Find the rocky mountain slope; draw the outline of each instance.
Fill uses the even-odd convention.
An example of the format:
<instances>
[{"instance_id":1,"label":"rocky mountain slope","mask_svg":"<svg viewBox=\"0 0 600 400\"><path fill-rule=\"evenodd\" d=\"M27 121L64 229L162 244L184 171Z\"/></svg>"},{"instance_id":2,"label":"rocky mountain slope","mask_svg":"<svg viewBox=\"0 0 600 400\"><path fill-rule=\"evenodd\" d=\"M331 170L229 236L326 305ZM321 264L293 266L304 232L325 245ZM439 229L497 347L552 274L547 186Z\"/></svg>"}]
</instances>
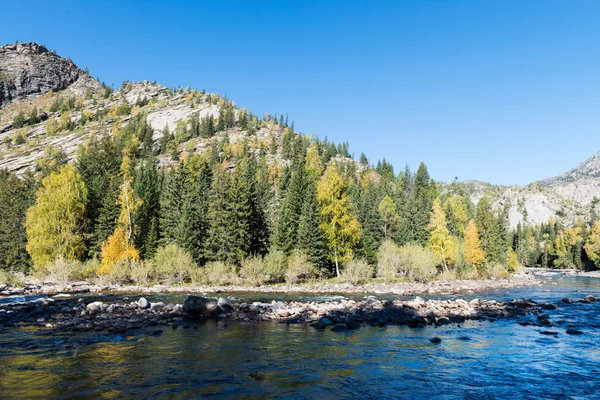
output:
<instances>
[{"instance_id":1,"label":"rocky mountain slope","mask_svg":"<svg viewBox=\"0 0 600 400\"><path fill-rule=\"evenodd\" d=\"M216 95L187 89L174 91L158 84L146 81L136 83L126 82L116 91L104 87L69 60L60 57L35 43L20 43L0 47L0 168L22 173L31 168L38 169L57 155L70 159L74 158L77 147L91 137L110 133L142 113L154 130L154 141L160 140L166 128L172 133L190 128L192 118L203 119L211 116L216 120L230 102ZM498 208L510 201L510 223L515 228L519 221L531 224L540 224L553 217L568 225L573 223L580 217L586 218L597 204L593 199L600 196L600 152L567 173L522 187L518 186L507 187L474 181L461 182L465 191L475 203L484 195L492 196ZM273 140L280 141L284 130L282 126L272 121L263 123L252 135L253 140L267 144ZM201 152L219 137L207 138L194 137L180 141L175 151L179 154ZM225 130L232 144L250 133L235 127ZM167 164L174 162L164 155L159 162ZM234 106L236 116L245 111Z\"/></svg>"},{"instance_id":2,"label":"rocky mountain slope","mask_svg":"<svg viewBox=\"0 0 600 400\"><path fill-rule=\"evenodd\" d=\"M0 105L14 101L32 98L51 91L60 91L69 87L78 94L83 94L87 90L97 90L101 87L98 82L90 77L87 73L76 66L72 61L58 56L44 47L36 43L19 43L0 46Z\"/></svg>"}]
</instances>

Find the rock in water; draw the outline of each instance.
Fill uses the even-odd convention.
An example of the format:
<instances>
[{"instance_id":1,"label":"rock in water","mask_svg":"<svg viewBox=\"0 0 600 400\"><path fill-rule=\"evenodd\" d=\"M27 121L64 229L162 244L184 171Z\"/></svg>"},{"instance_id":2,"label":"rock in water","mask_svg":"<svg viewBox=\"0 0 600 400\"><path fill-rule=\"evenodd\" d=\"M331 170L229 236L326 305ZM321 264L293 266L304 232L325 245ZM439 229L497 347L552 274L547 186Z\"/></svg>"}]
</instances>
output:
<instances>
[{"instance_id":1,"label":"rock in water","mask_svg":"<svg viewBox=\"0 0 600 400\"><path fill-rule=\"evenodd\" d=\"M225 312L231 311L234 308L232 303L229 299L225 298L219 298L217 303L220 309Z\"/></svg>"},{"instance_id":2,"label":"rock in water","mask_svg":"<svg viewBox=\"0 0 600 400\"><path fill-rule=\"evenodd\" d=\"M150 303L143 297L139 299L137 303L138 307L142 308L143 309L148 308L150 305Z\"/></svg>"},{"instance_id":3,"label":"rock in water","mask_svg":"<svg viewBox=\"0 0 600 400\"><path fill-rule=\"evenodd\" d=\"M573 328L569 328L566 330L566 334L573 335L579 335L583 334L583 332L579 330Z\"/></svg>"},{"instance_id":4,"label":"rock in water","mask_svg":"<svg viewBox=\"0 0 600 400\"><path fill-rule=\"evenodd\" d=\"M219 314L222 312L218 304L217 300L193 295L189 295L186 299L183 305L183 312L190 314L199 314L214 315Z\"/></svg>"},{"instance_id":5,"label":"rock in water","mask_svg":"<svg viewBox=\"0 0 600 400\"><path fill-rule=\"evenodd\" d=\"M436 344L441 343L442 340L440 338L436 337L429 339L430 342Z\"/></svg>"}]
</instances>

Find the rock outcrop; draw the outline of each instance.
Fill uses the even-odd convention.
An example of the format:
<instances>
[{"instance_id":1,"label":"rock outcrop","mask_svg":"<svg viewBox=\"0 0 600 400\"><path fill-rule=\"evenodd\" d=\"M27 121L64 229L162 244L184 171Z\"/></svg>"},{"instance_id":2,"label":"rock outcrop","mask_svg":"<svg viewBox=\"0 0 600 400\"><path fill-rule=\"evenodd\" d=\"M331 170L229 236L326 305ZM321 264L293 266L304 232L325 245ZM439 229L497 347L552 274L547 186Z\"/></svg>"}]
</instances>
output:
<instances>
[{"instance_id":1,"label":"rock outcrop","mask_svg":"<svg viewBox=\"0 0 600 400\"><path fill-rule=\"evenodd\" d=\"M0 107L12 101L27 99L39 96L50 91L60 91L72 86L77 94L83 94L88 90L99 90L101 86L96 80L92 78L84 71L76 66L71 60L60 57L43 46L36 43L19 43L0 46Z\"/></svg>"}]
</instances>

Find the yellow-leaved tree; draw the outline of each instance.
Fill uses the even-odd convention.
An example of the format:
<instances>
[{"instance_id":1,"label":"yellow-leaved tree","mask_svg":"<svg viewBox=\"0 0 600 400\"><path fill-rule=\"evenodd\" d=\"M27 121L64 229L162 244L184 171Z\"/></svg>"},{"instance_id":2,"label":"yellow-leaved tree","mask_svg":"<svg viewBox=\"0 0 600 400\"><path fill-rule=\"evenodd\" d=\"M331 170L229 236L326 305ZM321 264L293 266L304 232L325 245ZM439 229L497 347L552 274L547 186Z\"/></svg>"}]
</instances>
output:
<instances>
[{"instance_id":1,"label":"yellow-leaved tree","mask_svg":"<svg viewBox=\"0 0 600 400\"><path fill-rule=\"evenodd\" d=\"M329 258L334 262L336 270L336 276L340 276L339 264L352 260L353 248L359 243L361 234L359 221L351 214L351 206L350 199L346 191L347 188L346 183L338 171L336 164L332 163L327 169L318 184L317 191L317 197L321 208L320 215L320 228L323 233L329 253Z\"/></svg>"},{"instance_id":2,"label":"yellow-leaved tree","mask_svg":"<svg viewBox=\"0 0 600 400\"><path fill-rule=\"evenodd\" d=\"M430 221L427 227L430 232L429 245L432 251L439 257L446 272L448 272L448 265L454 262L453 258L455 253L454 248L454 242L447 227L446 216L442 206L441 201L439 197L434 200L432 210L430 213Z\"/></svg>"},{"instance_id":3,"label":"yellow-leaved tree","mask_svg":"<svg viewBox=\"0 0 600 400\"><path fill-rule=\"evenodd\" d=\"M42 181L42 185L36 194L36 203L27 212L25 225L27 236L27 249L36 268L41 268L59 258L70 260L76 260L81 258L85 250L83 223L87 192L84 182L72 163L62 167L59 172L53 172Z\"/></svg>"},{"instance_id":4,"label":"yellow-leaved tree","mask_svg":"<svg viewBox=\"0 0 600 400\"><path fill-rule=\"evenodd\" d=\"M476 225L473 220L469 220L465 233L464 240L465 238L465 257L467 264L473 266L478 274L478 268L482 266L485 260L485 256L479 236L479 233Z\"/></svg>"},{"instance_id":5,"label":"yellow-leaved tree","mask_svg":"<svg viewBox=\"0 0 600 400\"><path fill-rule=\"evenodd\" d=\"M598 267L600 267L600 219L595 221L592 228L591 232L584 246L584 248L589 259Z\"/></svg>"},{"instance_id":6,"label":"yellow-leaved tree","mask_svg":"<svg viewBox=\"0 0 600 400\"><path fill-rule=\"evenodd\" d=\"M134 179L129 175L130 161L129 155L125 151L121 167L121 173L124 178L123 182L120 188L120 194L118 198L117 204L121 206L121 209L116 228L112 235L107 238L101 249L101 257L102 261L99 270L99 274L108 274L112 272L114 267L120 263L127 263L139 261L139 252L135 247L133 240L136 229L134 223L134 219L142 202L135 194L132 184Z\"/></svg>"}]
</instances>

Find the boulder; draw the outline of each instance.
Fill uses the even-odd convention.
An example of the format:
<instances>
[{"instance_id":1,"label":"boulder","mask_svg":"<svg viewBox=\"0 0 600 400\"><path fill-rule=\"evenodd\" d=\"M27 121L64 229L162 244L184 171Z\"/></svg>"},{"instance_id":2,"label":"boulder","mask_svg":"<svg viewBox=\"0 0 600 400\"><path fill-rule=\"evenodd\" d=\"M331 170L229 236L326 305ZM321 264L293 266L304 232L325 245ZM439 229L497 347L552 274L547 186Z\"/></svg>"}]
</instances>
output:
<instances>
[{"instance_id":1,"label":"boulder","mask_svg":"<svg viewBox=\"0 0 600 400\"><path fill-rule=\"evenodd\" d=\"M220 309L224 312L232 311L234 307L232 302L229 299L225 298L219 298L217 303Z\"/></svg>"},{"instance_id":2,"label":"boulder","mask_svg":"<svg viewBox=\"0 0 600 400\"><path fill-rule=\"evenodd\" d=\"M183 305L183 309L184 313L193 314L216 315L222 312L218 304L218 301L214 299L199 296L189 295L186 299Z\"/></svg>"},{"instance_id":3,"label":"boulder","mask_svg":"<svg viewBox=\"0 0 600 400\"><path fill-rule=\"evenodd\" d=\"M87 304L86 309L89 312L95 313L101 311L103 304L103 303L99 301L97 301Z\"/></svg>"},{"instance_id":4,"label":"boulder","mask_svg":"<svg viewBox=\"0 0 600 400\"><path fill-rule=\"evenodd\" d=\"M594 296L590 295L589 295L585 297L585 301L586 300L590 302L596 302L597 300Z\"/></svg>"},{"instance_id":5,"label":"boulder","mask_svg":"<svg viewBox=\"0 0 600 400\"><path fill-rule=\"evenodd\" d=\"M436 337L429 339L430 342L434 344L442 343L441 342L442 340L440 338Z\"/></svg>"},{"instance_id":6,"label":"boulder","mask_svg":"<svg viewBox=\"0 0 600 400\"><path fill-rule=\"evenodd\" d=\"M145 309L149 307L150 307L150 303L143 297L141 297L137 302L138 307L143 308L141 309Z\"/></svg>"},{"instance_id":7,"label":"boulder","mask_svg":"<svg viewBox=\"0 0 600 400\"><path fill-rule=\"evenodd\" d=\"M569 328L566 330L566 334L573 335L579 335L583 334L583 332L579 330L573 328Z\"/></svg>"},{"instance_id":8,"label":"boulder","mask_svg":"<svg viewBox=\"0 0 600 400\"><path fill-rule=\"evenodd\" d=\"M150 309L154 311L161 311L165 305L163 302L159 302L155 303L151 303L150 305Z\"/></svg>"}]
</instances>

